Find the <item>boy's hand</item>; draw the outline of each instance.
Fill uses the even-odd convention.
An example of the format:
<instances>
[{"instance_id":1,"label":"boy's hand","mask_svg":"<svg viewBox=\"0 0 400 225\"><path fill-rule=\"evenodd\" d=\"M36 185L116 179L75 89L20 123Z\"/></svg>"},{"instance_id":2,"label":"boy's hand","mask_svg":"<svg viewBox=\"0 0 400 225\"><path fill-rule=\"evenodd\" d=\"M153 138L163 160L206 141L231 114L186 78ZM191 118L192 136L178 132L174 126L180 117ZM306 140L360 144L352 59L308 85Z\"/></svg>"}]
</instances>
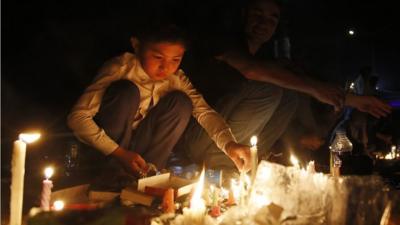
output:
<instances>
[{"instance_id":1,"label":"boy's hand","mask_svg":"<svg viewBox=\"0 0 400 225\"><path fill-rule=\"evenodd\" d=\"M225 147L227 155L230 157L240 171L244 171L246 172L250 170L251 166L251 160L250 147L246 145L239 144L234 142L229 142Z\"/></svg>"},{"instance_id":2,"label":"boy's hand","mask_svg":"<svg viewBox=\"0 0 400 225\"><path fill-rule=\"evenodd\" d=\"M115 151L111 153L111 155L117 158L123 165L125 169L129 172L134 174L139 177L143 174L147 172L148 168L147 164L145 161L140 155L135 152L129 151L121 147L118 147Z\"/></svg>"}]
</instances>

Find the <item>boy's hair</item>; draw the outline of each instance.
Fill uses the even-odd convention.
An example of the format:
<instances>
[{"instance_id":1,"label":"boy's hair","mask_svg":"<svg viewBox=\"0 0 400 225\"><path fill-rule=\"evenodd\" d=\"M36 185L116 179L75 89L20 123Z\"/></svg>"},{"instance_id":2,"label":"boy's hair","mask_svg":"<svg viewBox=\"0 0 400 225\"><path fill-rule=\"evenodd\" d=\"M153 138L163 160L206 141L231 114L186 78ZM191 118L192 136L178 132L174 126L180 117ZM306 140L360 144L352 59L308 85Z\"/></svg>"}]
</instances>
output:
<instances>
[{"instance_id":1,"label":"boy's hair","mask_svg":"<svg viewBox=\"0 0 400 225\"><path fill-rule=\"evenodd\" d=\"M286 1L284 0L249 0L245 2L245 6L246 8L253 4L257 2L264 2L262 1L267 2L271 2L276 4L280 9L281 11Z\"/></svg>"},{"instance_id":2,"label":"boy's hair","mask_svg":"<svg viewBox=\"0 0 400 225\"><path fill-rule=\"evenodd\" d=\"M177 25L173 23L165 22L161 20L156 21L158 22L153 22L143 25L139 28L134 36L136 36L140 42L144 44L149 43L160 42L164 42L181 43L185 48L189 48L189 42L188 37L185 31Z\"/></svg>"}]
</instances>

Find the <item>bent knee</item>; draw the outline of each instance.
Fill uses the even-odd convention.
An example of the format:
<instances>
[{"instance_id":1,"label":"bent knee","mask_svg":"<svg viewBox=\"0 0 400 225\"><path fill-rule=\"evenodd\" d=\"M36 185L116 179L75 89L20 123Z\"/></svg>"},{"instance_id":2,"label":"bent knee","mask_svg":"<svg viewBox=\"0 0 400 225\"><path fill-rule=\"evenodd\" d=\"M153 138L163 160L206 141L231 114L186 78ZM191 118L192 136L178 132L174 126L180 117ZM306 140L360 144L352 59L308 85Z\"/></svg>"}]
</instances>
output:
<instances>
[{"instance_id":1,"label":"bent knee","mask_svg":"<svg viewBox=\"0 0 400 225\"><path fill-rule=\"evenodd\" d=\"M180 111L182 112L191 113L193 109L192 101L186 93L179 91L173 91L169 93L168 93L166 97L170 99L172 101L172 105Z\"/></svg>"},{"instance_id":2,"label":"bent knee","mask_svg":"<svg viewBox=\"0 0 400 225\"><path fill-rule=\"evenodd\" d=\"M119 80L110 84L106 91L106 94L110 94L113 95L118 96L118 98L122 100L123 99L129 101L129 102L140 99L140 93L138 87L132 82L128 80Z\"/></svg>"}]
</instances>

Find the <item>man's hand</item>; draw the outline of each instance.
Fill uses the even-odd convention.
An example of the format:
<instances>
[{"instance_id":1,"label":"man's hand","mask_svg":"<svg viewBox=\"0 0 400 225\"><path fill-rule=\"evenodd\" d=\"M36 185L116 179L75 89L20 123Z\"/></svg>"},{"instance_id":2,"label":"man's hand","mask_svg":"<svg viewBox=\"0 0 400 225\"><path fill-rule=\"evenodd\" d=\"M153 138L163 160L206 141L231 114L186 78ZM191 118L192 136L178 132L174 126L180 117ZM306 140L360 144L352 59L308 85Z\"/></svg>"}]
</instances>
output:
<instances>
[{"instance_id":1,"label":"man's hand","mask_svg":"<svg viewBox=\"0 0 400 225\"><path fill-rule=\"evenodd\" d=\"M311 94L312 96L321 102L334 106L334 108L336 112L340 111L343 107L345 103L345 95L344 91L337 87L318 82L315 82L314 87L311 89L313 90Z\"/></svg>"},{"instance_id":2,"label":"man's hand","mask_svg":"<svg viewBox=\"0 0 400 225\"><path fill-rule=\"evenodd\" d=\"M246 145L239 144L235 142L229 142L225 147L227 155L230 157L240 171L244 171L246 172L250 170L251 166L251 160L250 147Z\"/></svg>"},{"instance_id":3,"label":"man's hand","mask_svg":"<svg viewBox=\"0 0 400 225\"><path fill-rule=\"evenodd\" d=\"M147 172L148 168L147 164L143 158L138 154L134 152L130 151L127 150L121 147L118 147L115 151L111 153L111 155L117 158L122 164L127 171L135 175L140 177L143 174Z\"/></svg>"},{"instance_id":4,"label":"man's hand","mask_svg":"<svg viewBox=\"0 0 400 225\"><path fill-rule=\"evenodd\" d=\"M373 96L361 96L352 94L348 94L346 97L346 105L352 106L353 107L362 112L368 113L377 118L384 117L391 113L392 108L387 104L381 100Z\"/></svg>"}]
</instances>

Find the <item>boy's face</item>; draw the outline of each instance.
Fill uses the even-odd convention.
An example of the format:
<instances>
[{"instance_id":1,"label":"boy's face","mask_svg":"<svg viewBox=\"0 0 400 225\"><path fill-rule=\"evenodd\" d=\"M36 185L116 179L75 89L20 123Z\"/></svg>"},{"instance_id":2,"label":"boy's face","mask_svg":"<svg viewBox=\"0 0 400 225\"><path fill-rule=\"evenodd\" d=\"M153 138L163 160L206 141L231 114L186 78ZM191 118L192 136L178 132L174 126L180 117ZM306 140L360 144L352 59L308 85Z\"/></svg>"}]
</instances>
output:
<instances>
[{"instance_id":1,"label":"boy's face","mask_svg":"<svg viewBox=\"0 0 400 225\"><path fill-rule=\"evenodd\" d=\"M151 79L156 80L162 80L172 74L176 72L180 64L185 51L185 47L179 42L175 43L169 42L150 42L140 46L138 56L144 70L148 74Z\"/></svg>"},{"instance_id":2,"label":"boy's face","mask_svg":"<svg viewBox=\"0 0 400 225\"><path fill-rule=\"evenodd\" d=\"M250 5L245 13L245 33L249 39L254 40L261 42L266 42L271 38L275 31L279 21L280 13L280 8L273 1L265 0L256 1Z\"/></svg>"}]
</instances>

